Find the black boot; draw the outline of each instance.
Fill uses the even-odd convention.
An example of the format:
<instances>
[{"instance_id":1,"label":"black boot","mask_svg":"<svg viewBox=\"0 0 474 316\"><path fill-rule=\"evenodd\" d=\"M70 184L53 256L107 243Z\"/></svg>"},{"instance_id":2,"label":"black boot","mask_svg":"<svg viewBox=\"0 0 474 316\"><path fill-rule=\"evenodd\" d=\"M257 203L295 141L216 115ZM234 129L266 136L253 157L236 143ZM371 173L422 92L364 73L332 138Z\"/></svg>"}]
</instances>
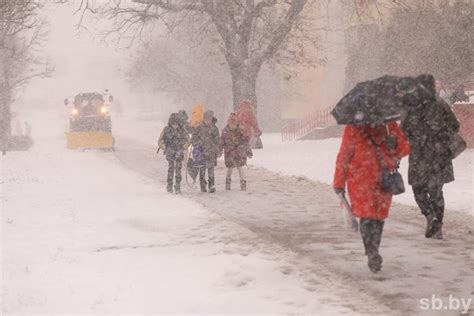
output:
<instances>
[{"instance_id":1,"label":"black boot","mask_svg":"<svg viewBox=\"0 0 474 316\"><path fill-rule=\"evenodd\" d=\"M375 273L380 271L382 266L383 260L382 256L378 253L372 253L372 254L368 256L368 265L371 272Z\"/></svg>"},{"instance_id":2,"label":"black boot","mask_svg":"<svg viewBox=\"0 0 474 316\"><path fill-rule=\"evenodd\" d=\"M373 232L371 236L371 240L370 240L372 247L372 252L368 259L369 259L368 264L371 272L375 273L381 270L383 259L379 252L379 248L381 241L382 234L383 230L384 222L379 220L375 220L373 226Z\"/></svg>"},{"instance_id":3,"label":"black boot","mask_svg":"<svg viewBox=\"0 0 474 316\"><path fill-rule=\"evenodd\" d=\"M213 184L210 184L209 187L209 193L215 193L216 191L216 190Z\"/></svg>"},{"instance_id":4,"label":"black boot","mask_svg":"<svg viewBox=\"0 0 474 316\"><path fill-rule=\"evenodd\" d=\"M180 194L181 192L180 188L180 184L176 184L174 188L175 189L175 193L177 194Z\"/></svg>"},{"instance_id":5,"label":"black boot","mask_svg":"<svg viewBox=\"0 0 474 316\"><path fill-rule=\"evenodd\" d=\"M437 224L435 230L435 231L432 236L433 239L443 239L442 226L444 225L440 222L437 222Z\"/></svg>"},{"instance_id":6,"label":"black boot","mask_svg":"<svg viewBox=\"0 0 474 316\"><path fill-rule=\"evenodd\" d=\"M241 189L242 191L246 191L246 180L241 180L240 183Z\"/></svg>"},{"instance_id":7,"label":"black boot","mask_svg":"<svg viewBox=\"0 0 474 316\"><path fill-rule=\"evenodd\" d=\"M370 232L372 228L372 224L371 220L365 218L361 218L360 221L360 231L365 251L365 255L368 256L370 248Z\"/></svg>"},{"instance_id":8,"label":"black boot","mask_svg":"<svg viewBox=\"0 0 474 316\"><path fill-rule=\"evenodd\" d=\"M368 257L368 265L371 272L375 273L381 270L383 260L382 256L378 252L381 240L384 222L375 220L361 218L360 223L360 229L365 249L365 252Z\"/></svg>"},{"instance_id":9,"label":"black boot","mask_svg":"<svg viewBox=\"0 0 474 316\"><path fill-rule=\"evenodd\" d=\"M206 182L202 183L202 181L200 185L201 192L205 193L206 192L207 192L206 186L207 184Z\"/></svg>"},{"instance_id":10,"label":"black boot","mask_svg":"<svg viewBox=\"0 0 474 316\"><path fill-rule=\"evenodd\" d=\"M435 233L439 223L437 218L434 212L430 212L426 215L427 223L425 233L425 237L428 238L432 238Z\"/></svg>"},{"instance_id":11,"label":"black boot","mask_svg":"<svg viewBox=\"0 0 474 316\"><path fill-rule=\"evenodd\" d=\"M226 184L225 186L226 190L231 190L231 178L226 178Z\"/></svg>"},{"instance_id":12,"label":"black boot","mask_svg":"<svg viewBox=\"0 0 474 316\"><path fill-rule=\"evenodd\" d=\"M168 183L167 186L167 192L169 193L173 193L173 187L172 183Z\"/></svg>"}]
</instances>

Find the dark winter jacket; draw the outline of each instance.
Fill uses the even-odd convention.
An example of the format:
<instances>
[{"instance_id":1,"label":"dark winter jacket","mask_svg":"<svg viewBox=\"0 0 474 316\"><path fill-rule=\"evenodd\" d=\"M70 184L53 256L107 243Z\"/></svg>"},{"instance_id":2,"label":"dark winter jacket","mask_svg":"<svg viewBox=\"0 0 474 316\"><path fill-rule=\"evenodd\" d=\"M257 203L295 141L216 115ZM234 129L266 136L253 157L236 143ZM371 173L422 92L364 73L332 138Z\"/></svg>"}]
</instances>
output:
<instances>
[{"instance_id":1,"label":"dark winter jacket","mask_svg":"<svg viewBox=\"0 0 474 316\"><path fill-rule=\"evenodd\" d=\"M198 148L202 152L207 166L217 166L217 156L219 155L220 149L219 150L220 140L219 131L216 125L218 119L214 118L213 122L210 126L206 126L203 122L195 128L193 132L191 142L194 148Z\"/></svg>"},{"instance_id":2,"label":"dark winter jacket","mask_svg":"<svg viewBox=\"0 0 474 316\"><path fill-rule=\"evenodd\" d=\"M249 142L249 138L245 136L243 130L239 127L231 130L227 125L222 132L221 141L221 145L224 151L225 165L228 168L240 167L246 165Z\"/></svg>"},{"instance_id":3,"label":"dark winter jacket","mask_svg":"<svg viewBox=\"0 0 474 316\"><path fill-rule=\"evenodd\" d=\"M411 150L409 159L408 182L413 186L430 186L448 183L454 180L454 175L452 161L452 154L449 148L450 138L452 134L459 131L459 123L447 103L442 100L437 100L410 111L401 123L401 127L410 142Z\"/></svg>"},{"instance_id":4,"label":"dark winter jacket","mask_svg":"<svg viewBox=\"0 0 474 316\"><path fill-rule=\"evenodd\" d=\"M171 126L178 123L178 119L177 115L172 115L167 126L163 130L160 136L158 143L159 147L163 149L167 159L172 160L176 159L181 161L184 157L184 152L189 146L190 142L189 135L179 123L177 129Z\"/></svg>"}]
</instances>

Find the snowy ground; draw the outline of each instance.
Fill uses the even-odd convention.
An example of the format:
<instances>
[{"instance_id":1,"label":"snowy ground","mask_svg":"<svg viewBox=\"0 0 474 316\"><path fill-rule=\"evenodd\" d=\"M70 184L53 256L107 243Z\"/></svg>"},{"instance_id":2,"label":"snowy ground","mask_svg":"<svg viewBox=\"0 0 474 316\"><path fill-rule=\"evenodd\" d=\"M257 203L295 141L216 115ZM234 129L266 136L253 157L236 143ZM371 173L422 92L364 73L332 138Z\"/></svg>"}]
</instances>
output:
<instances>
[{"instance_id":1,"label":"snowy ground","mask_svg":"<svg viewBox=\"0 0 474 316\"><path fill-rule=\"evenodd\" d=\"M268 134L263 136L264 150L256 151L254 157L250 162L251 164L263 167L273 171L288 175L304 176L309 179L329 184L332 184L334 173L335 163L341 140L340 138L334 138L323 140L286 142L282 142L280 134ZM474 174L474 149L468 149L453 161L456 181L445 185L444 192L448 211L457 211L462 212L472 218L474 215L474 205L473 196L474 188L473 184ZM393 201L412 206L416 206L411 189L407 181L408 158L404 158L401 163L401 172L405 181L406 193L395 197Z\"/></svg>"},{"instance_id":2,"label":"snowy ground","mask_svg":"<svg viewBox=\"0 0 474 316\"><path fill-rule=\"evenodd\" d=\"M351 299L345 301L337 295L337 289L328 281L322 282L320 292L306 289L303 269L296 266L297 255L277 244L270 243L246 228L227 220L218 213L210 212L194 201L165 193L161 183L126 169L112 152L78 152L66 151L62 125L46 124L57 119L55 112L37 116L33 122L36 146L29 152L13 152L1 158L2 244L2 314L65 313L203 313L224 312L255 313L282 312L293 313L352 314ZM380 312L388 311L382 307L373 307Z\"/></svg>"},{"instance_id":3,"label":"snowy ground","mask_svg":"<svg viewBox=\"0 0 474 316\"><path fill-rule=\"evenodd\" d=\"M421 311L419 300L435 295L446 300L449 294L466 299L474 296L473 283L472 219L463 210L472 210L472 152L460 157L470 157L462 168L467 173L465 194L455 207L449 199L445 242L423 239L423 222L415 207L395 204L386 228L382 248L385 261L383 272L374 276L367 270L359 236L343 230L337 201L330 187L338 139L314 142L281 143L273 134L264 138L265 150L257 151L248 172L249 192L223 191L224 169L217 168L218 194L201 194L186 186L182 197L164 193L165 160L154 153L161 123L122 118L115 120L116 152L73 152L65 150L63 115L48 112L37 116L32 123L36 144L32 151L12 153L0 158L2 214L2 309L4 313L156 313L161 312L180 313L308 313L328 315L343 314L434 314ZM458 315L457 310L447 314Z\"/></svg>"}]
</instances>

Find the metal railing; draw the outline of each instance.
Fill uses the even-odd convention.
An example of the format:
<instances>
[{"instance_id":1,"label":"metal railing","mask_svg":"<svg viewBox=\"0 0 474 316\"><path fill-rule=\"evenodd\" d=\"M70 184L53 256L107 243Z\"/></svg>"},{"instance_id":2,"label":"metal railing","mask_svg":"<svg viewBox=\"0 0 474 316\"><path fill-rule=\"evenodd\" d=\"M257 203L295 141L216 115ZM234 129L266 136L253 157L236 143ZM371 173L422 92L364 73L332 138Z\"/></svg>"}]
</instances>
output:
<instances>
[{"instance_id":1,"label":"metal railing","mask_svg":"<svg viewBox=\"0 0 474 316\"><path fill-rule=\"evenodd\" d=\"M301 138L318 129L323 129L336 124L336 122L334 118L331 114L333 107L329 107L329 108L315 112L309 116L303 119L297 121L291 122L287 124L282 127L282 141L291 141L301 139Z\"/></svg>"}]
</instances>

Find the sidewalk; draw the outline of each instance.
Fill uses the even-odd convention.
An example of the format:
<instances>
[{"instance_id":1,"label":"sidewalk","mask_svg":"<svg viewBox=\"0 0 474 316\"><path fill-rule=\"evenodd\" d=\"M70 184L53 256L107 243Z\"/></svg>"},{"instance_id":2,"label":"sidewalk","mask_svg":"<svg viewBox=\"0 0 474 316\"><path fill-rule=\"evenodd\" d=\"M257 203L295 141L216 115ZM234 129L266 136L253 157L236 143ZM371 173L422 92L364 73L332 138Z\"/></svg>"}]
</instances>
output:
<instances>
[{"instance_id":1,"label":"sidewalk","mask_svg":"<svg viewBox=\"0 0 474 316\"><path fill-rule=\"evenodd\" d=\"M229 192L224 190L225 171L221 164L216 170L217 194L202 194L196 189L184 189L183 196L198 202L208 209L250 230L266 240L298 255L298 259L292 263L304 270L305 287L318 293L321 288L321 279L333 284L338 290L338 296L350 298L356 301L350 308L363 313L374 313L373 308L380 307L389 308L393 314L424 314L420 307L420 300L434 295L446 299L450 294L462 298L472 297L472 291L474 264L472 246L472 222L459 212L448 217L445 224L446 239L442 241L428 240L424 237L424 222L416 208L399 204L392 205L391 217L387 222L380 253L385 257L383 272L373 275L367 268L362 243L358 234L346 232L342 226L342 217L337 198L329 185L314 182L302 177L279 175L262 168L250 167L248 171L248 192L241 192L237 188ZM164 157L153 155L153 147L121 138L116 154L125 166L149 178L164 181L166 167ZM371 302L374 306L361 307L364 302ZM123 152L121 148L134 148ZM294 274L291 268L289 274Z\"/></svg>"}]
</instances>

